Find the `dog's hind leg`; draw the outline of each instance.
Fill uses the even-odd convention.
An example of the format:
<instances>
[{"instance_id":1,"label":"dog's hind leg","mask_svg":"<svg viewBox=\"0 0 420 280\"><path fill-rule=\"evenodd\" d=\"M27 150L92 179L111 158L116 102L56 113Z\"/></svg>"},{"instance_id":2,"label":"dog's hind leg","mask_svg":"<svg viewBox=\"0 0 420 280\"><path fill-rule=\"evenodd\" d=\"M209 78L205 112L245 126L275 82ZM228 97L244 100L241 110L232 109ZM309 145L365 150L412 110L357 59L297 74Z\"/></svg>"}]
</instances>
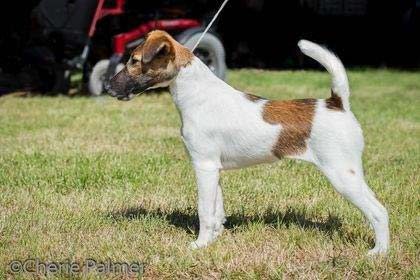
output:
<instances>
[{"instance_id":1,"label":"dog's hind leg","mask_svg":"<svg viewBox=\"0 0 420 280\"><path fill-rule=\"evenodd\" d=\"M384 207L375 197L371 190L365 182L363 175L363 171L360 164L349 164L343 165L339 163L330 162L327 166L319 166L321 170L327 177L337 191L344 197L359 209L360 209L369 221L373 228L375 235L375 247L367 254L372 255L380 253L384 253L388 250L389 244L388 214L386 209Z\"/></svg>"},{"instance_id":2,"label":"dog's hind leg","mask_svg":"<svg viewBox=\"0 0 420 280\"><path fill-rule=\"evenodd\" d=\"M314 59L324 66L331 75L332 79L331 92L331 97L323 101L319 101L313 122L311 136L308 142L309 148L304 155L297 157L315 163L325 174L338 192L362 211L373 227L375 234L375 246L368 254L384 253L388 250L389 241L388 215L385 208L378 202L373 193L367 185L364 180L361 156L364 145L362 131L358 122L350 110L350 104L349 100L350 92L346 71L340 60L332 53L326 49L314 43L302 39L298 44L303 53Z\"/></svg>"}]
</instances>

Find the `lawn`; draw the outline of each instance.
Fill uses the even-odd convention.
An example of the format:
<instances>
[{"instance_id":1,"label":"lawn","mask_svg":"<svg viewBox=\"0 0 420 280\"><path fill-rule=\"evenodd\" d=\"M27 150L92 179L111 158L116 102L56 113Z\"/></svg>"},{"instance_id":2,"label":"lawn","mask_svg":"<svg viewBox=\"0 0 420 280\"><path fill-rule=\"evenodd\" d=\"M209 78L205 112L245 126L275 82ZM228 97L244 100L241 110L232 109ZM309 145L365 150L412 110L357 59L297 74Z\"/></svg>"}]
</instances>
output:
<instances>
[{"instance_id":1,"label":"lawn","mask_svg":"<svg viewBox=\"0 0 420 280\"><path fill-rule=\"evenodd\" d=\"M371 259L364 256L373 245L373 234L360 212L339 196L317 169L307 163L284 160L272 165L264 165L221 173L227 218L226 229L222 236L208 248L192 251L187 246L197 235L198 225L195 178L179 134L180 121L176 110L168 93L144 95L129 102L119 102L108 97L22 97L8 96L0 98L0 278L22 278L43 277L42 273L13 273L9 265L12 260L38 259L42 262L83 262L88 259L99 261L138 262L144 264L144 277L150 279L226 278L255 279L279 278L332 279L419 279L420 195L420 73L385 70L349 70L352 109L363 126L365 138L364 166L368 183L390 212L391 250L387 257ZM329 76L326 72L306 71L279 71L236 70L229 72L228 81L236 88L272 99L284 99L310 97L320 98L329 96ZM101 278L128 278L133 275L93 273L75 274L74 278L84 277ZM68 278L69 274L51 274L57 278Z\"/></svg>"}]
</instances>

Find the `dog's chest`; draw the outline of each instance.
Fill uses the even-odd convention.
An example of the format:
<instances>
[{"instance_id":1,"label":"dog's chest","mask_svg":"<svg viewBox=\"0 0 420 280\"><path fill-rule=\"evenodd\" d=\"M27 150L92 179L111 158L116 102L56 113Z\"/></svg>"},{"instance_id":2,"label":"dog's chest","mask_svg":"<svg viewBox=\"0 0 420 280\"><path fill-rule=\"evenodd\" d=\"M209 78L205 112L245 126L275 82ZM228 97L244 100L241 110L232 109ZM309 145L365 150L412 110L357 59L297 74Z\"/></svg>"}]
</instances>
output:
<instances>
[{"instance_id":1,"label":"dog's chest","mask_svg":"<svg viewBox=\"0 0 420 280\"><path fill-rule=\"evenodd\" d=\"M277 159L272 152L272 150L280 131L280 126L269 124L263 120L261 112L264 101L256 103L247 100L241 96L239 100L234 102L230 99L220 102L210 103L183 117L183 125L182 134L187 147L192 157L196 154L203 154L203 157L212 157L217 158L223 169L239 168L259 163L271 162Z\"/></svg>"}]
</instances>

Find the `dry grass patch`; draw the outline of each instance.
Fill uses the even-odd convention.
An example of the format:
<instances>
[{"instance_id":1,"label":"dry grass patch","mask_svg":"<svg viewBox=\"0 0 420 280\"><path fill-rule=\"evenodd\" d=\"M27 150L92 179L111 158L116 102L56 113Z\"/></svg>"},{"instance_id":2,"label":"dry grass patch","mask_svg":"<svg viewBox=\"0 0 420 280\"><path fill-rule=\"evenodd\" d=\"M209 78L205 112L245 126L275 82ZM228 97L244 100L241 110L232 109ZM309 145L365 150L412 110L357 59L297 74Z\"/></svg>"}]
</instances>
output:
<instances>
[{"instance_id":1,"label":"dry grass patch","mask_svg":"<svg viewBox=\"0 0 420 280\"><path fill-rule=\"evenodd\" d=\"M71 261L82 262L87 259L144 262L146 266L144 277L150 279L218 279L222 278L239 279L419 279L419 193L420 81L417 73L361 70L350 71L352 108L364 128L366 144L364 159L367 180L390 213L392 249L388 257L371 260L364 256L373 244L373 235L360 213L336 194L322 175L312 165L285 160L275 165L266 165L223 173L222 181L227 216L226 231L211 247L191 252L186 246L197 236L198 224L194 176L179 136L179 118L168 94L145 95L125 103L108 98L22 97L0 97L0 278L46 278L42 275L13 274L7 264L14 259L38 258L43 261ZM322 72L289 72L241 70L229 72L229 81L236 87L265 97L282 99L310 97L320 98L328 95L329 76ZM75 275L75 278L107 278L111 275ZM58 279L69 278L64 274L50 275ZM134 275L113 275L117 278L129 278Z\"/></svg>"}]
</instances>

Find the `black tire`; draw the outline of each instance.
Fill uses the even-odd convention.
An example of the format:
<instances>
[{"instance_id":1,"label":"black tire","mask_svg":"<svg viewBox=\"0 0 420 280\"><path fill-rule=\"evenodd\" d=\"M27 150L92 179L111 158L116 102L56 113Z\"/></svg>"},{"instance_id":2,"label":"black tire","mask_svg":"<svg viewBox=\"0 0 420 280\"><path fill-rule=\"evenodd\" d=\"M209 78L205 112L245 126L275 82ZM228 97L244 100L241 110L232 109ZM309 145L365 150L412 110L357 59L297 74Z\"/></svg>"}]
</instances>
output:
<instances>
[{"instance_id":1,"label":"black tire","mask_svg":"<svg viewBox=\"0 0 420 280\"><path fill-rule=\"evenodd\" d=\"M225 50L221 41L218 37L211 33L207 33L203 38L193 53L204 62L220 79L224 79L226 75ZM182 44L190 49L192 49L197 41L200 37L203 31L192 32L188 32L188 30L177 38Z\"/></svg>"}]
</instances>

